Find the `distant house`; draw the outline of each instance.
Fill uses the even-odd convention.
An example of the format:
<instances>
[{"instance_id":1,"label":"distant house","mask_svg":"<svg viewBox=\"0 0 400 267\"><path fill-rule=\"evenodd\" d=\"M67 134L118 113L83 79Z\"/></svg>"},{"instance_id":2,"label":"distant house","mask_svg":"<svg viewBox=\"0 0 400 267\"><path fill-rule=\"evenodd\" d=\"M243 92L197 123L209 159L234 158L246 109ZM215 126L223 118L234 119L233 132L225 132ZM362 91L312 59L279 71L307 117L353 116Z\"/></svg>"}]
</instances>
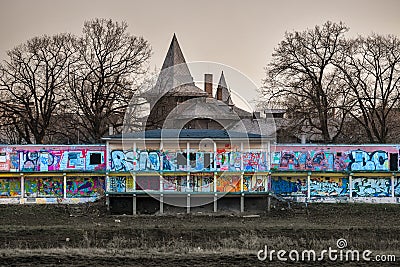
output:
<instances>
[{"instance_id":1,"label":"distant house","mask_svg":"<svg viewBox=\"0 0 400 267\"><path fill-rule=\"evenodd\" d=\"M260 117L260 113L249 112L235 105L232 99L231 92L228 87L224 73L222 72L219 79L215 93L213 93L213 74L206 73L204 76L204 90L195 85L194 81L186 62L176 36L174 34L162 67L160 75L155 86L152 91L146 93L146 97L151 104L150 107L151 110L145 126L145 130L164 129L168 128L175 129L221 129L260 134L270 134L274 131L267 129L267 121Z\"/></svg>"}]
</instances>

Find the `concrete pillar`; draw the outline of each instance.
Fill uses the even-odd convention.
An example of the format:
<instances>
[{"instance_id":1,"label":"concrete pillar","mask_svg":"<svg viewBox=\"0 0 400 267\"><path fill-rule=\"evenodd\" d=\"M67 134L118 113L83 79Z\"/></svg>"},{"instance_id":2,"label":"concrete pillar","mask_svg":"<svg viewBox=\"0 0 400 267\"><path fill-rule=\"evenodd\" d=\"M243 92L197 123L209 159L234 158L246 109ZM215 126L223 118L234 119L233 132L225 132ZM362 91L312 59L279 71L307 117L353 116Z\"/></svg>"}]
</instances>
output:
<instances>
[{"instance_id":1,"label":"concrete pillar","mask_svg":"<svg viewBox=\"0 0 400 267\"><path fill-rule=\"evenodd\" d=\"M66 199L67 199L67 185L66 187L67 183L67 178L66 173L63 173L63 198Z\"/></svg>"},{"instance_id":2,"label":"concrete pillar","mask_svg":"<svg viewBox=\"0 0 400 267\"><path fill-rule=\"evenodd\" d=\"M349 177L349 199L352 200L353 191L352 178L352 174L350 174Z\"/></svg>"},{"instance_id":3,"label":"concrete pillar","mask_svg":"<svg viewBox=\"0 0 400 267\"><path fill-rule=\"evenodd\" d=\"M136 173L137 172L133 173L132 178L133 176L133 189L134 193L136 190Z\"/></svg>"},{"instance_id":4,"label":"concrete pillar","mask_svg":"<svg viewBox=\"0 0 400 267\"><path fill-rule=\"evenodd\" d=\"M270 212L271 210L271 198L270 194L268 194L267 199L267 212Z\"/></svg>"},{"instance_id":5,"label":"concrete pillar","mask_svg":"<svg viewBox=\"0 0 400 267\"><path fill-rule=\"evenodd\" d=\"M395 190L394 186L395 180L395 175L397 174L393 173L391 177L391 196L394 197L395 197Z\"/></svg>"},{"instance_id":6,"label":"concrete pillar","mask_svg":"<svg viewBox=\"0 0 400 267\"><path fill-rule=\"evenodd\" d=\"M105 177L106 181L105 180L106 186L106 192L109 192L110 190L110 181L108 172L107 172Z\"/></svg>"},{"instance_id":7,"label":"concrete pillar","mask_svg":"<svg viewBox=\"0 0 400 267\"><path fill-rule=\"evenodd\" d=\"M241 142L241 150L240 154L241 152L240 166L241 170L244 170L243 158L243 154L244 150L243 142Z\"/></svg>"},{"instance_id":8,"label":"concrete pillar","mask_svg":"<svg viewBox=\"0 0 400 267\"><path fill-rule=\"evenodd\" d=\"M244 193L242 193L240 199L240 212L243 213L244 211L244 205L245 205L244 201L245 201L244 197Z\"/></svg>"},{"instance_id":9,"label":"concrete pillar","mask_svg":"<svg viewBox=\"0 0 400 267\"><path fill-rule=\"evenodd\" d=\"M191 206L190 199L190 194L187 194L187 212L189 215L190 211L190 204Z\"/></svg>"},{"instance_id":10,"label":"concrete pillar","mask_svg":"<svg viewBox=\"0 0 400 267\"><path fill-rule=\"evenodd\" d=\"M242 172L240 178L240 192L243 192L244 191L243 182L244 178L243 175L244 177L244 172Z\"/></svg>"},{"instance_id":11,"label":"concrete pillar","mask_svg":"<svg viewBox=\"0 0 400 267\"><path fill-rule=\"evenodd\" d=\"M160 204L160 214L163 214L164 212L164 195L162 194L160 194L160 202L159 200Z\"/></svg>"},{"instance_id":12,"label":"concrete pillar","mask_svg":"<svg viewBox=\"0 0 400 267\"><path fill-rule=\"evenodd\" d=\"M106 194L106 205L108 213L110 210L110 203L109 196L110 195Z\"/></svg>"},{"instance_id":13,"label":"concrete pillar","mask_svg":"<svg viewBox=\"0 0 400 267\"><path fill-rule=\"evenodd\" d=\"M218 209L217 204L218 199L217 194L214 194L214 198L213 203L214 204L213 211L216 213Z\"/></svg>"},{"instance_id":14,"label":"concrete pillar","mask_svg":"<svg viewBox=\"0 0 400 267\"><path fill-rule=\"evenodd\" d=\"M188 141L187 143L186 151L187 155L186 162L187 166L187 170L189 173L190 169L190 144Z\"/></svg>"},{"instance_id":15,"label":"concrete pillar","mask_svg":"<svg viewBox=\"0 0 400 267\"><path fill-rule=\"evenodd\" d=\"M132 196L132 211L133 215L136 215L137 213L137 196L138 195L134 194Z\"/></svg>"},{"instance_id":16,"label":"concrete pillar","mask_svg":"<svg viewBox=\"0 0 400 267\"><path fill-rule=\"evenodd\" d=\"M25 178L24 180L24 175L22 172L20 175L20 182L21 194L20 198L23 199L25 198L25 193L24 182Z\"/></svg>"},{"instance_id":17,"label":"concrete pillar","mask_svg":"<svg viewBox=\"0 0 400 267\"><path fill-rule=\"evenodd\" d=\"M213 191L216 192L217 192L217 174L218 173L214 172L213 177Z\"/></svg>"},{"instance_id":18,"label":"concrete pillar","mask_svg":"<svg viewBox=\"0 0 400 267\"><path fill-rule=\"evenodd\" d=\"M310 200L311 194L310 190L311 178L311 172L309 172L307 176L307 199Z\"/></svg>"},{"instance_id":19,"label":"concrete pillar","mask_svg":"<svg viewBox=\"0 0 400 267\"><path fill-rule=\"evenodd\" d=\"M136 171L138 169L137 164L138 166L137 157L137 147L136 140L133 144L133 156L134 154L133 165L134 163L133 170ZM134 183L135 185L135 180Z\"/></svg>"}]
</instances>

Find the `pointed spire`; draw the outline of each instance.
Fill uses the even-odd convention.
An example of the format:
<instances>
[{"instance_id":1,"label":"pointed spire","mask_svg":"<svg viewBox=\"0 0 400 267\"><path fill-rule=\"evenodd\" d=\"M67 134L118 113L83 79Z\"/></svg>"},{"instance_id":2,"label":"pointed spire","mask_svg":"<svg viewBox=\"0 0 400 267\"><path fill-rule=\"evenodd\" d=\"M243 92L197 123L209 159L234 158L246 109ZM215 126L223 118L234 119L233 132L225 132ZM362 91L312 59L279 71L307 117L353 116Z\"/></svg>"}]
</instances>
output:
<instances>
[{"instance_id":1,"label":"pointed spire","mask_svg":"<svg viewBox=\"0 0 400 267\"><path fill-rule=\"evenodd\" d=\"M220 87L227 88L227 86L226 81L224 76L224 72L222 71L218 85Z\"/></svg>"},{"instance_id":2,"label":"pointed spire","mask_svg":"<svg viewBox=\"0 0 400 267\"><path fill-rule=\"evenodd\" d=\"M222 101L226 104L230 106L232 106L234 105L232 101L230 91L228 88L224 75L223 71L222 71L218 85L217 89L216 98L218 100Z\"/></svg>"},{"instance_id":3,"label":"pointed spire","mask_svg":"<svg viewBox=\"0 0 400 267\"><path fill-rule=\"evenodd\" d=\"M182 64L186 64L186 62L183 54L179 44L175 32L174 34L171 42L166 56L163 64L162 69L163 70L176 65Z\"/></svg>"},{"instance_id":4,"label":"pointed spire","mask_svg":"<svg viewBox=\"0 0 400 267\"><path fill-rule=\"evenodd\" d=\"M179 44L175 32L174 34L167 53L155 86L153 92L153 94L158 96L167 92L170 94L182 94L190 96L205 96L207 95L204 91L199 88L195 86L194 80L191 74Z\"/></svg>"}]
</instances>

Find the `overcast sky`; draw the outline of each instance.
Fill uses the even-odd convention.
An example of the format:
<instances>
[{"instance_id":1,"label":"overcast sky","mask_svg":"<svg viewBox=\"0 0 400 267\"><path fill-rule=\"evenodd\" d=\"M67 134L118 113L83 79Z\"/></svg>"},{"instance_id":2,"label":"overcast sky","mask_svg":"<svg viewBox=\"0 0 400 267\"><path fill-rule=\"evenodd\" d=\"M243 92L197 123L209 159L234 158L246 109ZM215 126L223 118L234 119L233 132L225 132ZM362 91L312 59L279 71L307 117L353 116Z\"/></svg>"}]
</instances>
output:
<instances>
[{"instance_id":1,"label":"overcast sky","mask_svg":"<svg viewBox=\"0 0 400 267\"><path fill-rule=\"evenodd\" d=\"M240 71L246 75L259 87L265 74L263 69L269 61L274 48L282 39L285 31L302 30L323 24L326 20L342 21L350 27L349 35L367 35L373 32L400 36L400 0L310 0L244 1L210 0L194 1L182 0L138 1L134 0L120 1L98 0L94 1L72 0L65 1L47 0L24 1L20 0L0 0L0 57L4 59L8 50L34 36L64 32L80 34L84 20L95 18L111 18L118 21L125 20L129 25L129 32L135 35L140 35L150 42L153 49L151 66L160 68L174 31L177 36L187 61L213 61L227 65ZM229 84L230 78L226 77L227 83L247 99L256 98L256 91L244 92L233 84Z\"/></svg>"}]
</instances>

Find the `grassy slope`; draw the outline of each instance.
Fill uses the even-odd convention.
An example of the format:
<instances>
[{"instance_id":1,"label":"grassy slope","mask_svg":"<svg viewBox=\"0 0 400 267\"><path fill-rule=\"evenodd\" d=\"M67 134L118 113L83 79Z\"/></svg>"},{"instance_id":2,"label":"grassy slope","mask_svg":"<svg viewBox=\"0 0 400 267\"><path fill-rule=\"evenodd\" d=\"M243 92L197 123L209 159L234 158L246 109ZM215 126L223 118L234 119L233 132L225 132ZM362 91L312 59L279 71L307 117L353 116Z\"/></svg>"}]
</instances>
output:
<instances>
[{"instance_id":1,"label":"grassy slope","mask_svg":"<svg viewBox=\"0 0 400 267\"><path fill-rule=\"evenodd\" d=\"M368 249L377 253L396 254L400 257L400 205L342 204L312 204L307 209L299 206L290 210L278 208L257 218L243 218L240 214L156 216L109 216L101 203L96 204L75 206L0 206L0 254L3 264L21 264L25 266L44 264L51 266L86 265L149 265L149 260L155 265L178 266L184 264L195 266L225 263L244 266L265 265L257 260L255 253L265 245L275 249L310 249L319 250L326 249L330 246L335 248L337 239L346 238L350 248L361 250ZM282 264L276 261L275 265Z\"/></svg>"}]
</instances>

